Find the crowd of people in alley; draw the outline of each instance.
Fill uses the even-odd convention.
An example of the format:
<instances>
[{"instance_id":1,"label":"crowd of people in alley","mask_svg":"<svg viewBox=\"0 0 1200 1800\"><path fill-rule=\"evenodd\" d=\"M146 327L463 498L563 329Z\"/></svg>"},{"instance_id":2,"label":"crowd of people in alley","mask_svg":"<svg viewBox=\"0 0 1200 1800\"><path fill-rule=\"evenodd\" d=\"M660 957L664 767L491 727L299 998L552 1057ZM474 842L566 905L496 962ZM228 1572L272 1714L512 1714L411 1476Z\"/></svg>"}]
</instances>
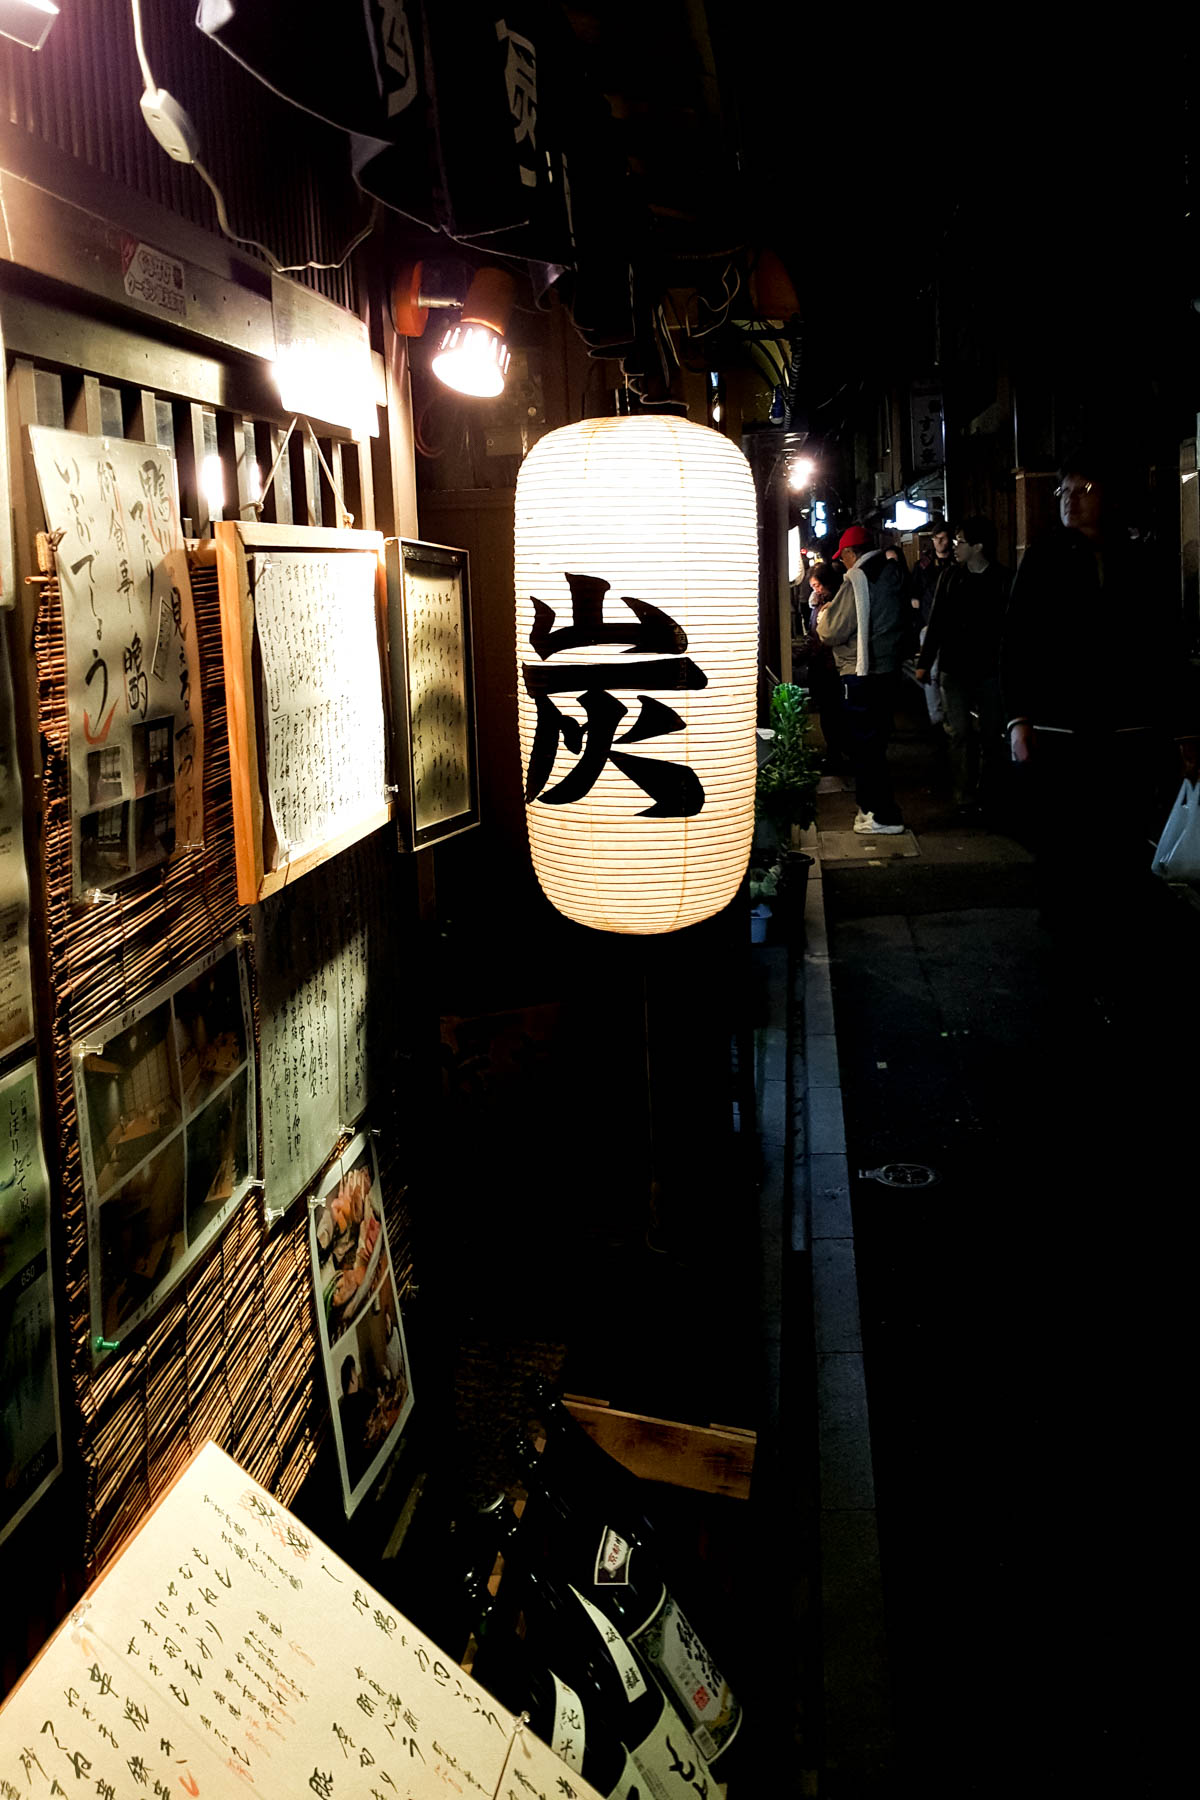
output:
<instances>
[{"instance_id":1,"label":"crowd of people in alley","mask_svg":"<svg viewBox=\"0 0 1200 1800\"><path fill-rule=\"evenodd\" d=\"M902 545L858 523L844 529L830 555L814 550L794 599L797 679L808 688L826 740L826 770L853 778L857 803L854 831L863 836L896 836L906 829L895 795L888 753L906 680L920 690L929 731L948 764L956 823L976 821L1028 837L1052 890L1064 888L1085 844L1102 842L1115 880L1145 872L1147 847L1184 775L1196 780L1200 699L1184 636L1178 578L1158 568L1154 549L1123 517L1118 484L1100 454L1083 452L1062 466L1057 491L1058 523L1027 550L1014 574L998 561L995 525L982 515L930 519L911 568Z\"/></svg>"}]
</instances>

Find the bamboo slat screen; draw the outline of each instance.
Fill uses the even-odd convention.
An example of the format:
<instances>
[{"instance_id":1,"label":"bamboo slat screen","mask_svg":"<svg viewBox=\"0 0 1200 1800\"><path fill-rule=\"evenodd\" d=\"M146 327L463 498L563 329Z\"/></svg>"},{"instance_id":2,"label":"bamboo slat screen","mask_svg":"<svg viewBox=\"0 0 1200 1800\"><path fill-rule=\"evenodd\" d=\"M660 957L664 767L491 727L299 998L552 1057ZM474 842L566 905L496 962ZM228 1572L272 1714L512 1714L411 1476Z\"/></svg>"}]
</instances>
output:
<instances>
[{"instance_id":1,"label":"bamboo slat screen","mask_svg":"<svg viewBox=\"0 0 1200 1800\"><path fill-rule=\"evenodd\" d=\"M195 27L196 0L141 0L146 51L155 80L183 104L200 132L202 160L222 190L232 227L241 235L264 241L284 265L334 261L369 211L350 174L349 140L345 135L279 99ZM152 138L138 110L143 82L135 53L130 0L90 0L64 5L42 49L36 54L0 39L0 118L207 230L217 229L213 198L194 171L171 160ZM359 310L354 277L348 265L340 270L308 271L295 277L340 305ZM245 260L260 261L259 253L243 245L237 252Z\"/></svg>"},{"instance_id":2,"label":"bamboo slat screen","mask_svg":"<svg viewBox=\"0 0 1200 1800\"><path fill-rule=\"evenodd\" d=\"M329 1417L315 1328L305 1206L298 1203L270 1233L258 1197L243 1200L218 1241L125 1348L93 1369L88 1283L88 1236L74 1089L73 1046L228 935L247 930L249 914L237 905L232 810L216 569L193 569L205 736L204 842L121 886L113 903L83 907L71 901L71 827L64 621L57 580L45 581L35 629L37 719L43 754L44 894L54 1090L43 1095L48 1135L57 1134L64 1264L60 1286L70 1367L64 1371L65 1435L76 1439L86 1488L83 1552L89 1576L104 1564L197 1447L211 1436L286 1504L295 1495L312 1463ZM412 1228L404 1193L405 1170L393 1132L384 1131L377 1144L398 1291L402 1299L412 1285ZM396 920L398 941L408 903L393 839L380 835L377 864L387 916ZM27 367L23 390L35 396L34 416L44 423L62 423L63 401L56 374ZM131 396L108 388L112 421L129 416ZM159 415L153 396L145 396L136 416L151 423ZM196 408L176 404L172 415L191 429ZM265 429L254 421L238 420L238 433ZM395 1104L383 1105L374 1117L395 1118ZM393 1101L391 1069L383 1091ZM220 437L233 441L223 418Z\"/></svg>"}]
</instances>

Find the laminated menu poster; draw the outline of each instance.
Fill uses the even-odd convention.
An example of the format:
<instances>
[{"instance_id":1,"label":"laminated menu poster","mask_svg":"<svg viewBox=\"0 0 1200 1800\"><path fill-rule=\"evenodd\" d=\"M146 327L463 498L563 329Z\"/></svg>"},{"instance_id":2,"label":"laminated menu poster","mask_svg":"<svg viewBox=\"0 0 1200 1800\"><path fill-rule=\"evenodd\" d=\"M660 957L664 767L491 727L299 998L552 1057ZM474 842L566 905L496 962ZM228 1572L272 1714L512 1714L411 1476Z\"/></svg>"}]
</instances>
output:
<instances>
[{"instance_id":1,"label":"laminated menu poster","mask_svg":"<svg viewBox=\"0 0 1200 1800\"><path fill-rule=\"evenodd\" d=\"M275 1800L472 1800L598 1800L595 1789L557 1758L436 1646L212 1443L201 1450L104 1576L91 1588L0 1711L0 1793L8 1800L43 1800L54 1793L130 1800L158 1794L184 1800L222 1800L256 1794Z\"/></svg>"},{"instance_id":2,"label":"laminated menu poster","mask_svg":"<svg viewBox=\"0 0 1200 1800\"><path fill-rule=\"evenodd\" d=\"M274 549L257 551L248 559L264 699L260 718L266 753L266 835L269 868L279 868L379 815L386 803L385 736L376 593L380 558L372 551L321 552Z\"/></svg>"},{"instance_id":3,"label":"laminated menu poster","mask_svg":"<svg viewBox=\"0 0 1200 1800\"><path fill-rule=\"evenodd\" d=\"M310 1204L309 1229L317 1313L347 1517L353 1513L396 1446L413 1405L413 1393L373 1143L369 1134L359 1134L324 1178Z\"/></svg>"},{"instance_id":4,"label":"laminated menu poster","mask_svg":"<svg viewBox=\"0 0 1200 1800\"><path fill-rule=\"evenodd\" d=\"M197 638L171 452L150 444L31 426L30 441L48 528L57 535L56 560L65 624L73 834L73 893L105 890L168 859L176 847L199 842L202 836L202 724Z\"/></svg>"},{"instance_id":5,"label":"laminated menu poster","mask_svg":"<svg viewBox=\"0 0 1200 1800\"><path fill-rule=\"evenodd\" d=\"M153 1311L208 1246L257 1177L254 1041L244 954L229 941L136 1004L76 1048L76 1095L88 1221L93 1350L97 1358L108 1353Z\"/></svg>"},{"instance_id":6,"label":"laminated menu poster","mask_svg":"<svg viewBox=\"0 0 1200 1800\"><path fill-rule=\"evenodd\" d=\"M36 1068L31 1060L0 1078L0 1428L0 1542L4 1541L61 1470L61 1441L50 1268L49 1185L41 1147Z\"/></svg>"},{"instance_id":7,"label":"laminated menu poster","mask_svg":"<svg viewBox=\"0 0 1200 1800\"><path fill-rule=\"evenodd\" d=\"M467 813L471 806L471 695L469 685L461 568L432 560L420 561L415 555L405 560L404 599L409 671L415 827L418 834Z\"/></svg>"},{"instance_id":8,"label":"laminated menu poster","mask_svg":"<svg viewBox=\"0 0 1200 1800\"><path fill-rule=\"evenodd\" d=\"M303 1192L327 1160L339 1138L357 1123L380 1083L396 1033L397 958L386 914L387 875L395 859L387 834L379 832L312 871L303 881L266 897L253 914L259 998L265 1204L277 1216Z\"/></svg>"},{"instance_id":9,"label":"laminated menu poster","mask_svg":"<svg viewBox=\"0 0 1200 1800\"><path fill-rule=\"evenodd\" d=\"M29 921L30 899L23 840L22 795L17 755L12 688L6 638L0 630L0 1054L17 1048L33 1036L33 1004L29 951Z\"/></svg>"}]
</instances>

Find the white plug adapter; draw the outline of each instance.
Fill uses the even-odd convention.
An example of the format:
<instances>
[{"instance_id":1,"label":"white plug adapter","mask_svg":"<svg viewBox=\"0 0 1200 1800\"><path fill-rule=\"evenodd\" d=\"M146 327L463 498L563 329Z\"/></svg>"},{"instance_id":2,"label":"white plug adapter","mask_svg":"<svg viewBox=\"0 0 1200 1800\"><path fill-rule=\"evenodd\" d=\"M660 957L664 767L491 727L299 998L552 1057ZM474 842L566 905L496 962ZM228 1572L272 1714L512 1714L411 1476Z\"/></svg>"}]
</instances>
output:
<instances>
[{"instance_id":1,"label":"white plug adapter","mask_svg":"<svg viewBox=\"0 0 1200 1800\"><path fill-rule=\"evenodd\" d=\"M164 89L147 88L141 96L140 107L147 126L158 143L172 159L189 165L194 162L199 150L199 137L195 126L182 106Z\"/></svg>"}]
</instances>

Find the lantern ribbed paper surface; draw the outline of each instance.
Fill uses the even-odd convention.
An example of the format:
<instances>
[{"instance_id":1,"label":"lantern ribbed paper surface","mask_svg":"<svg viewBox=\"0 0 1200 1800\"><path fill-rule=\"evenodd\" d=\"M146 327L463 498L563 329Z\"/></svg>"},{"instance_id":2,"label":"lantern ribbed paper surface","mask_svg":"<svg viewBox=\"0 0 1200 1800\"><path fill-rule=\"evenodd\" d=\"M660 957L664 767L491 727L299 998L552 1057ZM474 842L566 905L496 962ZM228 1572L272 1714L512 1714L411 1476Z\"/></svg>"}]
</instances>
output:
<instances>
[{"instance_id":1,"label":"lantern ribbed paper surface","mask_svg":"<svg viewBox=\"0 0 1200 1800\"><path fill-rule=\"evenodd\" d=\"M648 934L680 929L710 916L730 901L744 874L753 830L757 656L757 543L755 490L748 463L736 447L714 431L673 416L592 419L555 431L537 443L522 465L516 492L515 536L519 726L531 853L538 880L553 905L572 919L603 930Z\"/></svg>"}]
</instances>

